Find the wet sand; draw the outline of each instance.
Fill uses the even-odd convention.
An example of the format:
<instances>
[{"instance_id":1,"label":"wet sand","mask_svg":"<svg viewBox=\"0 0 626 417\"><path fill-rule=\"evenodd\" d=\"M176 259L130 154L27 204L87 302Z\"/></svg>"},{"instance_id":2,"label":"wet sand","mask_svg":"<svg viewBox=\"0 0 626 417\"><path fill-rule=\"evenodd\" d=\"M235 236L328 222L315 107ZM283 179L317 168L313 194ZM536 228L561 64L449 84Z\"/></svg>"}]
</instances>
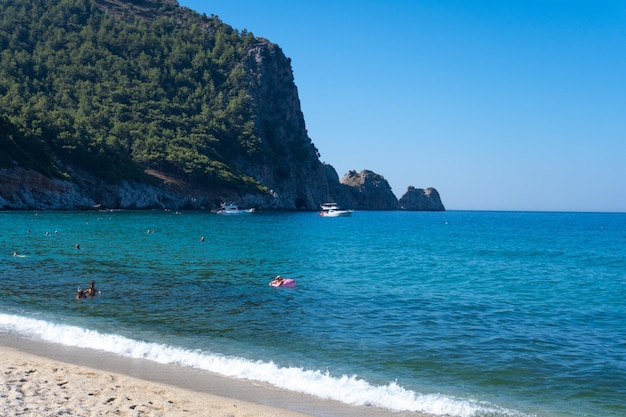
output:
<instances>
[{"instance_id":1,"label":"wet sand","mask_svg":"<svg viewBox=\"0 0 626 417\"><path fill-rule=\"evenodd\" d=\"M22 352L12 348L0 347L2 378L0 392L0 415L27 416L43 416L62 415L85 416L187 416L243 417L248 416L271 417L303 417L307 415L296 412L204 393L190 391L170 385L158 383L83 366L74 365Z\"/></svg>"},{"instance_id":2,"label":"wet sand","mask_svg":"<svg viewBox=\"0 0 626 417\"><path fill-rule=\"evenodd\" d=\"M103 352L69 347L0 334L0 415L27 416L46 416L61 415L84 416L152 416L269 417L376 417L392 415L396 417L420 415L416 413L392 412L371 407L357 407L278 389L266 385L223 377L192 368L161 364L141 359L124 358Z\"/></svg>"}]
</instances>

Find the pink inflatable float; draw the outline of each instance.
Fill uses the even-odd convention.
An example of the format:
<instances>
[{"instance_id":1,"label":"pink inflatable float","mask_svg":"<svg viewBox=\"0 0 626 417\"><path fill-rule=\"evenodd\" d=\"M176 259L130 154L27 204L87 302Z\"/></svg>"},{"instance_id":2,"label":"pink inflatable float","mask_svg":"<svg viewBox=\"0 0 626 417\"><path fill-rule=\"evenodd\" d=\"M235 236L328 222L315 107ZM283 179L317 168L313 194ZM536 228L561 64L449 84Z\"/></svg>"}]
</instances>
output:
<instances>
[{"instance_id":1,"label":"pink inflatable float","mask_svg":"<svg viewBox=\"0 0 626 417\"><path fill-rule=\"evenodd\" d=\"M283 278L279 276L278 275L275 279L270 282L269 283L270 286L277 287L289 287L287 288L295 287L296 283L295 280L288 278Z\"/></svg>"}]
</instances>

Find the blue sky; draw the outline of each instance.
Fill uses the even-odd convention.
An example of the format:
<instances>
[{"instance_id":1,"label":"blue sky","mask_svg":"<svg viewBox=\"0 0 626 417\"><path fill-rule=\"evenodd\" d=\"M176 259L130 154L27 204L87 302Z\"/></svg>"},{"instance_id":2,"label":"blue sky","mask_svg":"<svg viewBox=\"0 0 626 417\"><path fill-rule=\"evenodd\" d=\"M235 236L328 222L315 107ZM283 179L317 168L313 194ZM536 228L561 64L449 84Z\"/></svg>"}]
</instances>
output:
<instances>
[{"instance_id":1,"label":"blue sky","mask_svg":"<svg viewBox=\"0 0 626 417\"><path fill-rule=\"evenodd\" d=\"M483 0L378 0L264 0L179 0L180 4L201 13L213 14L238 30L246 30L279 45L291 62L308 133L321 154L321 160L334 166L340 178L349 170L369 169L385 177L399 198L410 184L418 188L435 187L448 210L626 211L626 1L616 0Z\"/></svg>"}]
</instances>

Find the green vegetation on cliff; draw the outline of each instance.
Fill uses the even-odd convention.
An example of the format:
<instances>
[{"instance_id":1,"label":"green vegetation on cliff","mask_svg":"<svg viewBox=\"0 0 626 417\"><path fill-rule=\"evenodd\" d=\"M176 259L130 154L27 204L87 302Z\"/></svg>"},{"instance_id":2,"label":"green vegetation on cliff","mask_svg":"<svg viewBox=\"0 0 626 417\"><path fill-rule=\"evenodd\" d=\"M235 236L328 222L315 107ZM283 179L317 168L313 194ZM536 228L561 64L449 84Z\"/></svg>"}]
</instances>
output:
<instances>
[{"instance_id":1,"label":"green vegetation on cliff","mask_svg":"<svg viewBox=\"0 0 626 417\"><path fill-rule=\"evenodd\" d=\"M237 169L235 161L243 156L253 158L260 155L262 144L255 125L243 63L249 47L261 41L250 33L236 31L215 17L202 16L170 1L72 0L0 0L0 167L9 167L15 164L37 169L49 175L63 176L66 166L78 167L110 181L125 179L141 179L148 167L191 182L260 190L260 184Z\"/></svg>"}]
</instances>

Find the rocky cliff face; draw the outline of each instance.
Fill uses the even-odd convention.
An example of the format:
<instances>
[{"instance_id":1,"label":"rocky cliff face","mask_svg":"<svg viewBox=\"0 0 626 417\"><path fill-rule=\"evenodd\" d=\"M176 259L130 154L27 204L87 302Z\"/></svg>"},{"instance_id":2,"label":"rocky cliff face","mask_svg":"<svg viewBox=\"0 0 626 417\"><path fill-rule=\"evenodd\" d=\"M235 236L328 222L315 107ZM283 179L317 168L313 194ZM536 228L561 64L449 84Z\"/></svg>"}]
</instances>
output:
<instances>
[{"instance_id":1,"label":"rocky cliff face","mask_svg":"<svg viewBox=\"0 0 626 417\"><path fill-rule=\"evenodd\" d=\"M406 193L399 199L399 204L403 210L420 211L444 211L445 208L436 189L432 188L423 189L419 188L414 188L413 186L409 186Z\"/></svg>"},{"instance_id":2,"label":"rocky cliff face","mask_svg":"<svg viewBox=\"0 0 626 417\"><path fill-rule=\"evenodd\" d=\"M293 76L290 59L286 57L278 46L267 41L263 41L249 48L246 72L249 78L250 92L255 115L254 121L259 135L262 139L263 157L255 161L244 160L238 167L272 191L267 196L257 199L257 203L274 208L313 210L318 208L320 203L328 199L329 186L324 165L319 161L317 151L306 131L304 118Z\"/></svg>"},{"instance_id":3,"label":"rocky cliff face","mask_svg":"<svg viewBox=\"0 0 626 417\"><path fill-rule=\"evenodd\" d=\"M103 208L147 209L151 208L192 209L212 208L216 200L213 196L202 193L185 192L179 187L174 187L163 184L149 184L130 181L124 181L119 184L108 184L91 177L87 173L76 174L74 181L49 178L35 171L17 167L12 169L0 169L0 209L59 210L67 210Z\"/></svg>"},{"instance_id":4,"label":"rocky cliff face","mask_svg":"<svg viewBox=\"0 0 626 417\"><path fill-rule=\"evenodd\" d=\"M94 202L82 194L77 186L71 182L48 178L36 171L19 168L12 169L0 169L0 209L73 209L93 207Z\"/></svg>"},{"instance_id":5,"label":"rocky cliff face","mask_svg":"<svg viewBox=\"0 0 626 417\"><path fill-rule=\"evenodd\" d=\"M347 208L352 208L360 210L396 210L400 208L398 201L384 177L369 170L364 170L358 173L352 170L344 175L340 182L343 186L344 192L342 205Z\"/></svg>"},{"instance_id":6,"label":"rocky cliff face","mask_svg":"<svg viewBox=\"0 0 626 417\"><path fill-rule=\"evenodd\" d=\"M237 202L243 207L255 207L263 209L290 209L276 204L282 200L279 196L260 196L256 194L241 194L231 190L209 190L190 187L172 178L154 175L157 181L153 184L125 181L119 184L110 184L94 178L83 172L75 172L72 180L51 179L35 171L17 167L10 169L0 169L0 210L14 209L59 210L106 208L139 209L213 209L222 201ZM321 194L322 198L311 196L316 205L308 210L318 210L321 202L332 201L339 203L342 207L363 210L386 210L441 211L446 210L436 189L432 188L422 189L410 186L399 201L395 198L387 181L380 175L367 170L359 172L349 171L340 181L334 168L329 165L323 165L322 188L328 187L328 194ZM287 197L294 194L284 193Z\"/></svg>"}]
</instances>

